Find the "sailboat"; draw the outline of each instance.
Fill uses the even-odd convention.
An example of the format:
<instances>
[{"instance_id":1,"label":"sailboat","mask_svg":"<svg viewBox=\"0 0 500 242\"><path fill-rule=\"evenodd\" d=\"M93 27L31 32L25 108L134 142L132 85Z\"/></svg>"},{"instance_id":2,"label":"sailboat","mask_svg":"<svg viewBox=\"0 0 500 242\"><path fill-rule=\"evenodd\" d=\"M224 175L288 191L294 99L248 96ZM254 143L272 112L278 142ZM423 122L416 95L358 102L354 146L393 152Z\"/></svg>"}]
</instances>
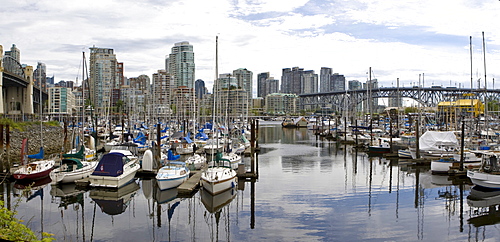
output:
<instances>
[{"instance_id":1,"label":"sailboat","mask_svg":"<svg viewBox=\"0 0 500 242\"><path fill-rule=\"evenodd\" d=\"M218 194L232 188L236 187L237 183L237 174L235 170L230 167L222 166L218 163L216 164L212 163L213 166L209 167L201 173L201 183L203 188L208 192L213 195ZM218 49L218 37L216 37L216 78L218 75L218 59L217 55ZM214 112L213 110L214 119L215 121L215 111L216 97L214 97Z\"/></svg>"},{"instance_id":2,"label":"sailboat","mask_svg":"<svg viewBox=\"0 0 500 242\"><path fill-rule=\"evenodd\" d=\"M28 143L28 139L24 139L22 142L21 161L21 166L17 170L13 172L13 178L17 180L35 180L47 177L53 169L55 164L55 157L49 157L48 159L44 159L44 151L43 147L44 146L40 147L39 153L32 155L27 155ZM28 163L28 159L32 159L32 161Z\"/></svg>"},{"instance_id":3,"label":"sailboat","mask_svg":"<svg viewBox=\"0 0 500 242\"><path fill-rule=\"evenodd\" d=\"M160 190L165 190L177 187L189 178L190 171L187 167L185 162L174 161L178 159L180 155L174 155L170 148L168 151L168 156L167 160L166 165L160 168L157 173L156 178Z\"/></svg>"},{"instance_id":4,"label":"sailboat","mask_svg":"<svg viewBox=\"0 0 500 242\"><path fill-rule=\"evenodd\" d=\"M84 152L85 148L82 144L80 151L74 154L64 154L61 162L61 166L53 170L50 174L51 179L53 184L60 183L71 183L76 181L80 179L87 178L95 169L98 163L96 160L92 161L84 161Z\"/></svg>"},{"instance_id":5,"label":"sailboat","mask_svg":"<svg viewBox=\"0 0 500 242\"><path fill-rule=\"evenodd\" d=\"M95 169L98 163L95 158L95 142L94 137L88 135L89 144L90 148L85 147L84 142L80 142L80 138L83 132L77 135L75 140L77 144L76 147L80 146L77 153L77 148L72 149L70 153L64 154L62 156L59 167L50 172L50 176L53 184L62 183L72 183L80 179L87 178ZM83 53L83 60L85 63L85 56Z\"/></svg>"}]
</instances>

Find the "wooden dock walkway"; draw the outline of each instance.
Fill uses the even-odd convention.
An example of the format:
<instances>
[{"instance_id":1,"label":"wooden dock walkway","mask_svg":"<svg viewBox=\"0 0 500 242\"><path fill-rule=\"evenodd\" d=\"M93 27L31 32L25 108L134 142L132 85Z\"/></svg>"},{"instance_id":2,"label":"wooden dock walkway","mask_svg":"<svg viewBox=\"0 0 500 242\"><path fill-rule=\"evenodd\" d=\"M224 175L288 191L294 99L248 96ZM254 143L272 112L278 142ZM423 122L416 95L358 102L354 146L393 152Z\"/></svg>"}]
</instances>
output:
<instances>
[{"instance_id":1,"label":"wooden dock walkway","mask_svg":"<svg viewBox=\"0 0 500 242\"><path fill-rule=\"evenodd\" d=\"M195 190L199 188L200 185L201 173L202 175L201 171L191 171L193 174L189 179L185 181L178 187L177 188L179 194L192 194Z\"/></svg>"}]
</instances>

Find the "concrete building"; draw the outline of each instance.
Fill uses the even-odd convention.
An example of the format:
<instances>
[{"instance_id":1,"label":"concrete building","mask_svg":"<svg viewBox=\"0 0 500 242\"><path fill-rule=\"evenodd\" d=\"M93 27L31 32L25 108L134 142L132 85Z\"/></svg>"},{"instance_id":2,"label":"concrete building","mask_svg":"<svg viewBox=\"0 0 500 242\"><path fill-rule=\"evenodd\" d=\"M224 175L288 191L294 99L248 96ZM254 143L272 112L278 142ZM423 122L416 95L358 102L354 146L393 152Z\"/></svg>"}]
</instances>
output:
<instances>
[{"instance_id":1,"label":"concrete building","mask_svg":"<svg viewBox=\"0 0 500 242\"><path fill-rule=\"evenodd\" d=\"M267 95L265 81L270 77L270 73L268 72L262 72L264 73L259 73L257 76L257 97L264 97Z\"/></svg>"},{"instance_id":2,"label":"concrete building","mask_svg":"<svg viewBox=\"0 0 500 242\"><path fill-rule=\"evenodd\" d=\"M303 94L308 93L318 93L318 77L316 73L315 75L313 70L306 71L302 68L296 67L291 68L282 68L281 89L281 93Z\"/></svg>"},{"instance_id":3,"label":"concrete building","mask_svg":"<svg viewBox=\"0 0 500 242\"><path fill-rule=\"evenodd\" d=\"M152 83L152 94L148 103L149 103L151 110L163 110L170 109L172 98L172 94L173 80L171 79L171 75L164 70L158 70L158 72L153 74Z\"/></svg>"},{"instance_id":4,"label":"concrete building","mask_svg":"<svg viewBox=\"0 0 500 242\"><path fill-rule=\"evenodd\" d=\"M75 96L71 88L63 87L49 87L48 92L49 96L48 113L52 120L61 120L64 118L70 117L76 114L77 109L76 104Z\"/></svg>"},{"instance_id":5,"label":"concrete building","mask_svg":"<svg viewBox=\"0 0 500 242\"><path fill-rule=\"evenodd\" d=\"M278 115L292 115L297 113L297 106L298 96L294 94L273 93L266 96L265 99L265 111L267 114Z\"/></svg>"},{"instance_id":6,"label":"concrete building","mask_svg":"<svg viewBox=\"0 0 500 242\"><path fill-rule=\"evenodd\" d=\"M300 94L317 93L318 91L318 75L313 72L315 71L311 70L306 70L308 71L304 71L302 75L303 75L301 86L301 90Z\"/></svg>"},{"instance_id":7,"label":"concrete building","mask_svg":"<svg viewBox=\"0 0 500 242\"><path fill-rule=\"evenodd\" d=\"M39 62L38 61L37 66L34 72L34 85L37 87L41 87L43 91L47 91L46 78L47 80L46 73L46 65L43 63Z\"/></svg>"},{"instance_id":8,"label":"concrete building","mask_svg":"<svg viewBox=\"0 0 500 242\"><path fill-rule=\"evenodd\" d=\"M362 89L363 86L361 82L357 80L352 80L348 82L348 90L357 90Z\"/></svg>"},{"instance_id":9,"label":"concrete building","mask_svg":"<svg viewBox=\"0 0 500 242\"><path fill-rule=\"evenodd\" d=\"M119 89L121 83L119 83L120 78L117 77L118 69L116 56L114 53L113 49L92 47L90 49L90 76L89 81L90 99L95 108L97 113L104 113L105 109L111 107L111 102L115 102L118 100L111 100L113 89Z\"/></svg>"},{"instance_id":10,"label":"concrete building","mask_svg":"<svg viewBox=\"0 0 500 242\"><path fill-rule=\"evenodd\" d=\"M237 87L247 92L248 100L251 100L253 95L253 72L245 68L240 68L236 70L233 70L233 76L235 77L236 81Z\"/></svg>"},{"instance_id":11,"label":"concrete building","mask_svg":"<svg viewBox=\"0 0 500 242\"><path fill-rule=\"evenodd\" d=\"M342 75L338 73L335 73L330 76L330 85L329 92L336 91L345 91L346 89L346 83L344 75Z\"/></svg>"},{"instance_id":12,"label":"concrete building","mask_svg":"<svg viewBox=\"0 0 500 242\"><path fill-rule=\"evenodd\" d=\"M10 49L10 51L5 51L5 56L9 56L13 58L19 63L21 63L20 58L20 51L16 46L14 43Z\"/></svg>"},{"instance_id":13,"label":"concrete building","mask_svg":"<svg viewBox=\"0 0 500 242\"><path fill-rule=\"evenodd\" d=\"M205 82L201 79L199 79L195 81L195 88L196 98L199 99L203 99L203 97L206 93L207 95L207 89L205 85Z\"/></svg>"},{"instance_id":14,"label":"concrete building","mask_svg":"<svg viewBox=\"0 0 500 242\"><path fill-rule=\"evenodd\" d=\"M273 78L275 77L269 77L269 78L265 80L265 90L263 94L265 94L264 98L266 95L274 93L279 93L279 80L275 79Z\"/></svg>"},{"instance_id":15,"label":"concrete building","mask_svg":"<svg viewBox=\"0 0 500 242\"><path fill-rule=\"evenodd\" d=\"M320 92L330 92L330 80L332 73L332 69L328 67L321 67L320 74Z\"/></svg>"},{"instance_id":16,"label":"concrete building","mask_svg":"<svg viewBox=\"0 0 500 242\"><path fill-rule=\"evenodd\" d=\"M171 53L166 61L167 70L164 70L172 76L173 86L175 88L183 86L189 88L194 88L195 72L195 68L193 47L187 40L182 42L175 43L174 47L171 48Z\"/></svg>"}]
</instances>

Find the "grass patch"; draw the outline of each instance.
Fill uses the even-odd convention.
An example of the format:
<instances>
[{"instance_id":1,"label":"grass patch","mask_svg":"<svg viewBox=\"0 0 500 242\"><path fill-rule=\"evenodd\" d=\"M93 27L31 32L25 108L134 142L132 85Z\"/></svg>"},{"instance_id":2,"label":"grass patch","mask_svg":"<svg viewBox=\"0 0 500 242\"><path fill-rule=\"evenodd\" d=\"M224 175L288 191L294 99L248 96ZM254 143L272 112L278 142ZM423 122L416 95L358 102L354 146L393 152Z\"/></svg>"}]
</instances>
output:
<instances>
[{"instance_id":1,"label":"grass patch","mask_svg":"<svg viewBox=\"0 0 500 242\"><path fill-rule=\"evenodd\" d=\"M6 118L2 118L1 120L0 118L0 124L4 125L9 125L11 129L15 129L20 131L24 131L26 126L35 125L40 125L40 121L28 122L16 122L10 119ZM51 126L59 126L59 122L57 121L49 121L47 122L43 122L44 125Z\"/></svg>"}]
</instances>

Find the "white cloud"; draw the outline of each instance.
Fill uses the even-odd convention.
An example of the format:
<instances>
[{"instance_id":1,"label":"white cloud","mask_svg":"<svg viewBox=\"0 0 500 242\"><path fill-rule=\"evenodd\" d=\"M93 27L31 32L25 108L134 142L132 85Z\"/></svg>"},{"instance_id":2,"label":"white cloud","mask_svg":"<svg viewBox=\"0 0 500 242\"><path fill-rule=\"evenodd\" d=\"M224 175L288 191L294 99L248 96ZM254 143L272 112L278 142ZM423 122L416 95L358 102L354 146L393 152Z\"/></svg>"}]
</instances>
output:
<instances>
[{"instance_id":1,"label":"white cloud","mask_svg":"<svg viewBox=\"0 0 500 242\"><path fill-rule=\"evenodd\" d=\"M418 79L418 74L425 73L430 82L449 84L450 80L463 82L468 87L470 83L469 36L473 36L474 58L474 72L483 73L482 60L481 31L485 31L489 78L498 75L494 67L500 65L498 56L500 39L495 25L499 22L500 2L493 1L477 3L463 0L425 1L321 1L311 0L277 1L235 1L231 0L197 1L56 1L45 1L29 2L5 0L0 11L0 42L6 50L14 43L21 49L21 62L36 66L37 60L46 63L49 75L55 74L57 80L73 80L79 75L82 52L92 46L114 48L119 61L125 63L125 75L133 77L143 74L149 75L164 67L164 58L176 42L187 41L194 45L196 66L196 78L205 80L210 87L215 75L215 36L219 34L219 73L226 73L238 68L246 68L254 72L254 76L261 72L270 72L273 77L280 79L282 68L298 66L318 72L322 66L331 67L348 79L366 80L368 68L372 67L379 81L387 86L399 77L404 85Z\"/></svg>"}]
</instances>

